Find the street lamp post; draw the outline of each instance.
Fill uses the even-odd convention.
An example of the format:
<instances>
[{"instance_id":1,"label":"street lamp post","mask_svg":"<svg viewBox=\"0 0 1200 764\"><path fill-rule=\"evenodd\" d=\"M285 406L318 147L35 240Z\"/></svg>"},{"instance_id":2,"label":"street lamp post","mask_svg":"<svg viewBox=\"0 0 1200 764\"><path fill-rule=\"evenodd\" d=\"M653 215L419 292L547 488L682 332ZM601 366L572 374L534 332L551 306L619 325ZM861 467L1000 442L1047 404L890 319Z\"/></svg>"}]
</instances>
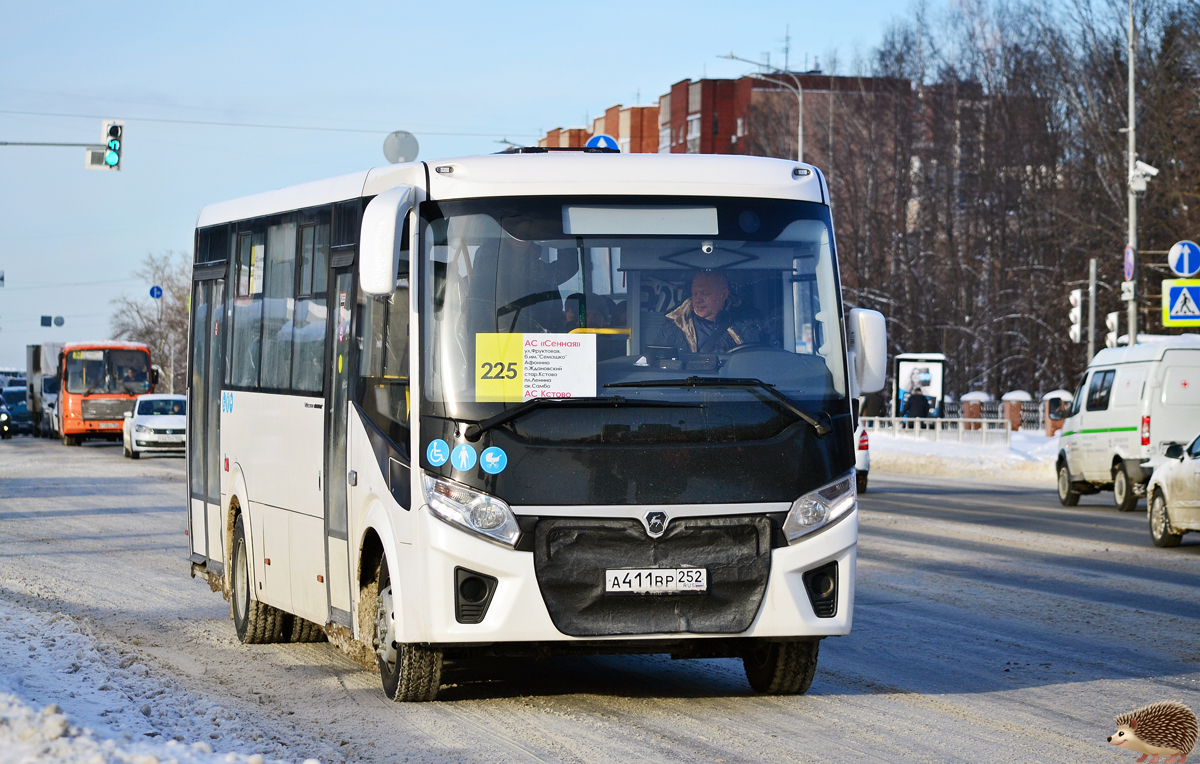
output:
<instances>
[{"instance_id":1,"label":"street lamp post","mask_svg":"<svg viewBox=\"0 0 1200 764\"><path fill-rule=\"evenodd\" d=\"M772 68L774 70L768 73L756 72L749 74L754 78L780 86L791 92L798 99L797 158L799 162L804 162L804 123L803 119L804 103L804 90L799 78L790 72ZM769 68L761 63L738 57L732 53L717 57L751 64L764 68ZM792 84L777 78L787 77L792 80Z\"/></svg>"}]
</instances>

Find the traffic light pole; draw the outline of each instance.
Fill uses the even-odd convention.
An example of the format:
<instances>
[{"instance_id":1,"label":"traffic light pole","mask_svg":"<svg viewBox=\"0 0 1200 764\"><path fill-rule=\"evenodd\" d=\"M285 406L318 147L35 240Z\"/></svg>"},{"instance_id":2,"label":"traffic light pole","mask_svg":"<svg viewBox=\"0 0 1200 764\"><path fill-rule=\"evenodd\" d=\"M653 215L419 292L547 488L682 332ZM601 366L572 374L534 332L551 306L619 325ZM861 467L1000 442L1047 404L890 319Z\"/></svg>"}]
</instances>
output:
<instances>
[{"instance_id":1,"label":"traffic light pole","mask_svg":"<svg viewBox=\"0 0 1200 764\"><path fill-rule=\"evenodd\" d=\"M1089 365L1095 356L1096 291L1097 271L1097 260L1093 257L1089 262L1088 305L1088 330L1087 361Z\"/></svg>"},{"instance_id":2,"label":"traffic light pole","mask_svg":"<svg viewBox=\"0 0 1200 764\"><path fill-rule=\"evenodd\" d=\"M18 142L0 141L0 146L25 146L48 147L75 147L94 148L99 149L104 147L94 143L68 143L46 142Z\"/></svg>"}]
</instances>

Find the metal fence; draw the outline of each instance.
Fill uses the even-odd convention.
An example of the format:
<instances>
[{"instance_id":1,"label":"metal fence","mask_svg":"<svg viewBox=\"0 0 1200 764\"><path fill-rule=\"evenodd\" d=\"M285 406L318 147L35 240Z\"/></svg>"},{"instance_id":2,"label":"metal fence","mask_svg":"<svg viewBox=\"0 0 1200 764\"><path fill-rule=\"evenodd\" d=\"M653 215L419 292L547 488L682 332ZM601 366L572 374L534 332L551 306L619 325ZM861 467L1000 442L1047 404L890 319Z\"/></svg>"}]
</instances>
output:
<instances>
[{"instance_id":1,"label":"metal fence","mask_svg":"<svg viewBox=\"0 0 1200 764\"><path fill-rule=\"evenodd\" d=\"M925 418L875 417L862 417L861 421L868 432L888 433L896 437L905 437L933 442L950 442L1003 445L1011 446L1012 424L1006 419Z\"/></svg>"},{"instance_id":2,"label":"metal fence","mask_svg":"<svg viewBox=\"0 0 1200 764\"><path fill-rule=\"evenodd\" d=\"M1021 403L1021 431L1043 431L1045 426L1045 412L1043 404L1037 401L1030 401ZM1003 401L985 401L980 403L980 415L982 419L1000 419L1003 415ZM943 414L945 418L953 419L962 417L963 404L959 401L943 403Z\"/></svg>"}]
</instances>

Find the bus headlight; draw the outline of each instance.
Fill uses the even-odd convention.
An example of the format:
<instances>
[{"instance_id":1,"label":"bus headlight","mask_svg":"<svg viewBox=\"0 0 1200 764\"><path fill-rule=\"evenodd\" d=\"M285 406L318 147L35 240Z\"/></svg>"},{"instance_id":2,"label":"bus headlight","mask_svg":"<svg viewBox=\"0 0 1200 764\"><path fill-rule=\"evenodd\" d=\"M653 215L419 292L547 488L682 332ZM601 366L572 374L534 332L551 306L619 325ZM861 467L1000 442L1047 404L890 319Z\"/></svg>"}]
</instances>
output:
<instances>
[{"instance_id":1,"label":"bus headlight","mask_svg":"<svg viewBox=\"0 0 1200 764\"><path fill-rule=\"evenodd\" d=\"M801 497L792 504L783 526L784 533L789 543L793 543L808 534L820 528L830 525L850 513L856 505L856 488L855 473L852 469L848 474L836 481Z\"/></svg>"},{"instance_id":2,"label":"bus headlight","mask_svg":"<svg viewBox=\"0 0 1200 764\"><path fill-rule=\"evenodd\" d=\"M521 534L515 516L508 505L502 500L453 481L423 472L422 477L426 502L435 515L447 523L481 536L491 541L514 548Z\"/></svg>"}]
</instances>

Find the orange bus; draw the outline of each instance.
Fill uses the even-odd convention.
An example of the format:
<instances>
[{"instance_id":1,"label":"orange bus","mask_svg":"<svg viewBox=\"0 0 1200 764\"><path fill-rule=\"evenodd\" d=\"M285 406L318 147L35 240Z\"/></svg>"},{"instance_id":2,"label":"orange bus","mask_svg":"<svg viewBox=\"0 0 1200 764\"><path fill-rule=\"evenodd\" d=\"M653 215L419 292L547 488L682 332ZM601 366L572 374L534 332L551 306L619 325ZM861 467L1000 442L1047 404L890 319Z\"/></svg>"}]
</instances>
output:
<instances>
[{"instance_id":1,"label":"orange bus","mask_svg":"<svg viewBox=\"0 0 1200 764\"><path fill-rule=\"evenodd\" d=\"M59 431L64 445L77 446L88 439L121 440L124 415L131 411L136 396L153 392L158 373L152 369L149 349L145 344L119 341L65 343L59 357L58 371L60 380L60 390L57 407Z\"/></svg>"}]
</instances>

